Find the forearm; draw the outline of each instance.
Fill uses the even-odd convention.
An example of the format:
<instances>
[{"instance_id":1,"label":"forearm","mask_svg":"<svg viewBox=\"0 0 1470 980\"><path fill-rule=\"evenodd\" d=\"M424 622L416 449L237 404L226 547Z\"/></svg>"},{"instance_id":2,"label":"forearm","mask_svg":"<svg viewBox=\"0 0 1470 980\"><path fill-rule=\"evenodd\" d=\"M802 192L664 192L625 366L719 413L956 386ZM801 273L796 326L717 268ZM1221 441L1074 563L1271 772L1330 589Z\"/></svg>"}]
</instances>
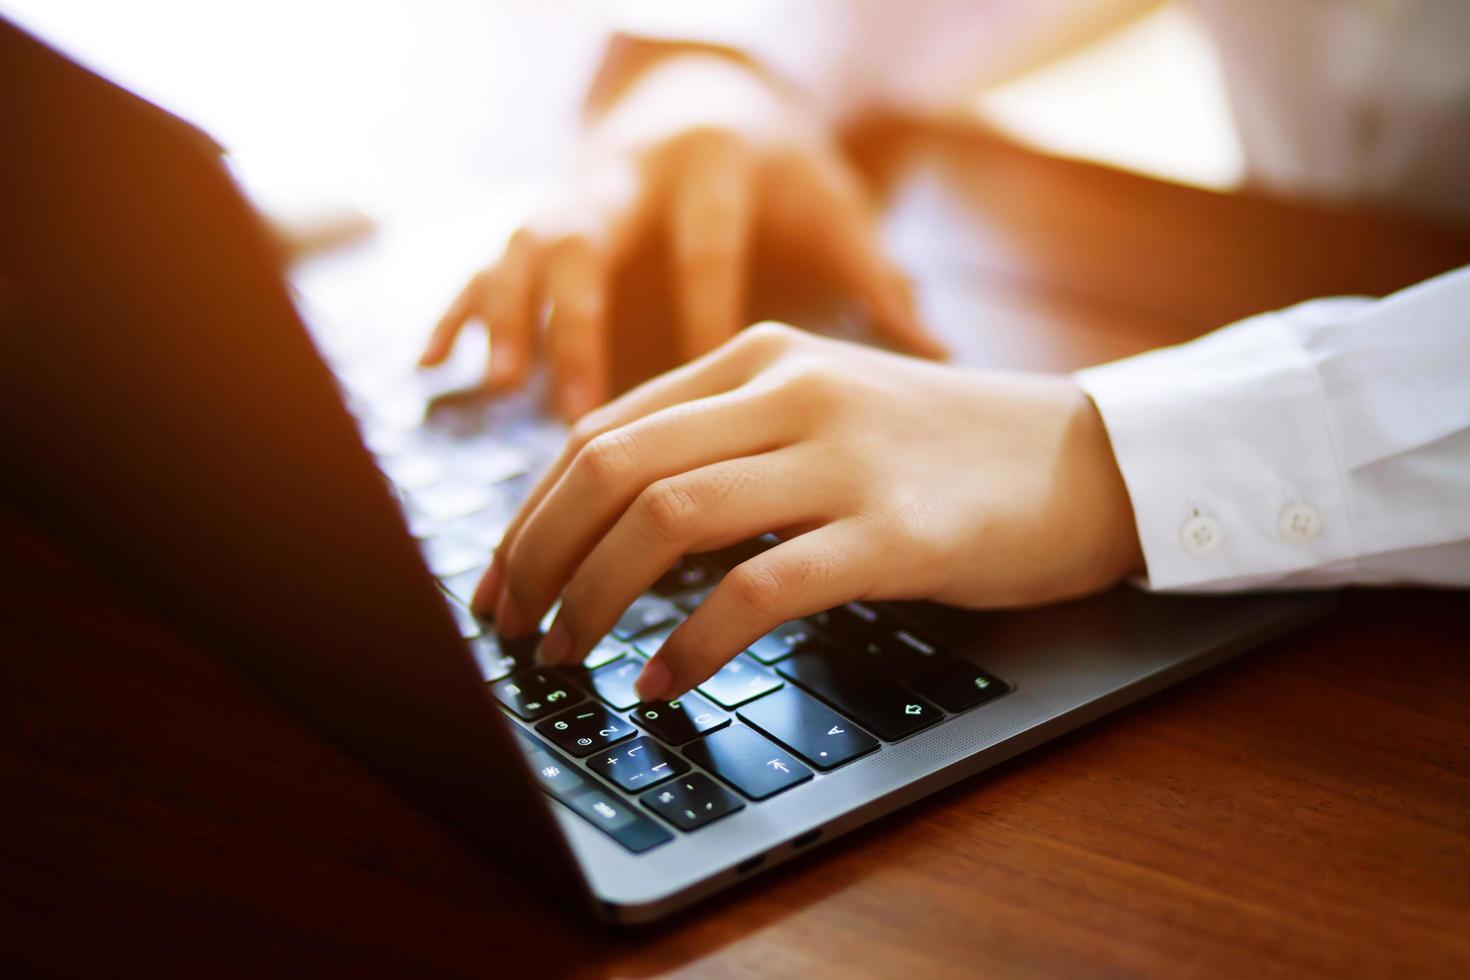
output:
<instances>
[{"instance_id":1,"label":"forearm","mask_svg":"<svg viewBox=\"0 0 1470 980\"><path fill-rule=\"evenodd\" d=\"M933 111L1059 58L1160 5L1162 0L924 0L901 4L885 0L758 0L735 9L690 8L655 4L630 4L619 20L623 31L609 47L608 65L614 79L630 66L676 49L739 58L806 97L835 126L877 110Z\"/></svg>"},{"instance_id":2,"label":"forearm","mask_svg":"<svg viewBox=\"0 0 1470 980\"><path fill-rule=\"evenodd\" d=\"M707 64L717 70L737 70L764 76L764 72L752 58L736 48L697 40L663 39L622 32L617 32L609 36L583 106L589 118L597 118L622 99L651 71L668 67L671 62Z\"/></svg>"}]
</instances>

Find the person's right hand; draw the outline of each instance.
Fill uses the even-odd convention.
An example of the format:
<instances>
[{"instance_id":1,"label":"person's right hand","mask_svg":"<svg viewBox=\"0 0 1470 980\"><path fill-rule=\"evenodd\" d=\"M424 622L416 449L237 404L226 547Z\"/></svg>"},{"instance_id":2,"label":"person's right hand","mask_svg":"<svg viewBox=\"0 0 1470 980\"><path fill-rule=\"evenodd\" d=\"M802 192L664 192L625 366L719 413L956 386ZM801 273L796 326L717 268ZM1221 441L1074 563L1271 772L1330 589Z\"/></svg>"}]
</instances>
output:
<instances>
[{"instance_id":1,"label":"person's right hand","mask_svg":"<svg viewBox=\"0 0 1470 980\"><path fill-rule=\"evenodd\" d=\"M753 232L758 226L801 259L801 267L835 280L866 306L877 331L904 350L936 357L944 352L914 317L905 280L882 254L858 178L816 116L751 69L718 55L689 53L666 57L647 68L590 128L579 165L558 206L521 227L511 238L499 260L472 277L437 325L420 361L424 366L442 362L467 320L480 319L491 331L491 348L484 387L500 392L523 382L542 339L551 368L556 409L570 421L606 401L610 394L609 295L612 273L649 234L666 234L678 312L677 335L667 340L683 361L714 349L744 325Z\"/></svg>"}]
</instances>

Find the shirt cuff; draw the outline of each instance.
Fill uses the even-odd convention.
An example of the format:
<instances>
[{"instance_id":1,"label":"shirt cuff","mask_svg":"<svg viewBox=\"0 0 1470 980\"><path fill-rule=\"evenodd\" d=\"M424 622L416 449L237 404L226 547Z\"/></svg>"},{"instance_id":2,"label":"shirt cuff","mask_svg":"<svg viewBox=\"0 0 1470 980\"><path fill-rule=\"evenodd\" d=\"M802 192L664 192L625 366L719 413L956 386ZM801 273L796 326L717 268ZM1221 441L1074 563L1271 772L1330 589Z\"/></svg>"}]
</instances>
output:
<instances>
[{"instance_id":1,"label":"shirt cuff","mask_svg":"<svg viewBox=\"0 0 1470 980\"><path fill-rule=\"evenodd\" d=\"M1182 346L1167 348L1077 372L1075 378L1098 407L1131 499L1146 565L1146 587L1162 591L1237 591L1311 579L1310 571L1351 567L1356 552L1343 478L1315 365L1300 341L1298 326L1317 317L1342 313L1344 300L1328 300L1248 319Z\"/></svg>"}]
</instances>

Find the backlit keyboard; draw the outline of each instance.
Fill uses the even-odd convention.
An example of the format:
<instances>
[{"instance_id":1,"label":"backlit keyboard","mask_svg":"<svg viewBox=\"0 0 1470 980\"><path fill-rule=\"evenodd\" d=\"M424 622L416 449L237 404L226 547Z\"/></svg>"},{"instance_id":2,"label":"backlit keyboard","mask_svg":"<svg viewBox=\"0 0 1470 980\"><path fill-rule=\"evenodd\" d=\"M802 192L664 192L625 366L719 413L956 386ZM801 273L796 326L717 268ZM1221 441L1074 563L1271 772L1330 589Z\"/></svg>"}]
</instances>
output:
<instances>
[{"instance_id":1,"label":"backlit keyboard","mask_svg":"<svg viewBox=\"0 0 1470 980\"><path fill-rule=\"evenodd\" d=\"M1001 695L1009 688L994 676L947 652L876 606L854 602L771 632L686 696L671 702L639 703L632 686L648 657L744 553L686 558L640 599L581 667L540 669L530 662L537 637L503 645L463 607L465 630L497 701L506 713L532 729L516 726L544 790L630 850L640 852L687 833L791 789ZM446 585L451 604L462 603Z\"/></svg>"},{"instance_id":2,"label":"backlit keyboard","mask_svg":"<svg viewBox=\"0 0 1470 980\"><path fill-rule=\"evenodd\" d=\"M675 701L640 704L632 686L646 660L734 566L770 543L765 541L681 561L631 606L581 666L538 669L531 660L539 635L505 644L468 608L474 589L517 506L560 449L565 430L538 413L535 390L487 403L470 403L428 416L404 406L413 379L367 369L359 357L338 366L345 394L487 684L511 724L544 791L633 853L640 853L784 793L801 791L831 772L994 699L1009 690L1001 680L943 649L878 606L854 602L780 627L754 643L693 692Z\"/></svg>"}]
</instances>

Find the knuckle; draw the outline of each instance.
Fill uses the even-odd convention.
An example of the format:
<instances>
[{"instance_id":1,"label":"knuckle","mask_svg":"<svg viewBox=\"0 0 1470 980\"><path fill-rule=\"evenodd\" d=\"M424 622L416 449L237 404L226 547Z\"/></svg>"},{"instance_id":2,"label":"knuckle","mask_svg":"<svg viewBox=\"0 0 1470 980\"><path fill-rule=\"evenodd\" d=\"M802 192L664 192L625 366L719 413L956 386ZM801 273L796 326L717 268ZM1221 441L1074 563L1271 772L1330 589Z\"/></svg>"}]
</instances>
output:
<instances>
[{"instance_id":1,"label":"knuckle","mask_svg":"<svg viewBox=\"0 0 1470 980\"><path fill-rule=\"evenodd\" d=\"M724 587L729 589L731 596L740 606L758 615L772 614L781 608L786 596L786 584L783 577L768 563L749 561L737 567L725 578Z\"/></svg>"},{"instance_id":2,"label":"knuckle","mask_svg":"<svg viewBox=\"0 0 1470 980\"><path fill-rule=\"evenodd\" d=\"M721 156L740 152L744 144L742 136L730 127L714 123L705 123L690 127L677 138L677 145L689 158L698 163L704 163L717 156Z\"/></svg>"},{"instance_id":3,"label":"knuckle","mask_svg":"<svg viewBox=\"0 0 1470 980\"><path fill-rule=\"evenodd\" d=\"M693 491L680 480L666 479L653 484L644 491L639 500L639 511L645 527L652 537L658 540L673 541L683 540L692 532L698 520L700 509L699 499Z\"/></svg>"},{"instance_id":4,"label":"knuckle","mask_svg":"<svg viewBox=\"0 0 1470 980\"><path fill-rule=\"evenodd\" d=\"M785 324L775 321L767 320L749 326L739 334L741 344L753 351L772 354L780 354L794 346L798 338L799 331Z\"/></svg>"},{"instance_id":5,"label":"knuckle","mask_svg":"<svg viewBox=\"0 0 1470 980\"><path fill-rule=\"evenodd\" d=\"M580 340L587 326L601 322L604 311L603 297L599 283L571 280L565 280L550 288L551 303L548 327L552 334L550 341L554 343L574 337Z\"/></svg>"},{"instance_id":6,"label":"knuckle","mask_svg":"<svg viewBox=\"0 0 1470 980\"><path fill-rule=\"evenodd\" d=\"M780 389L802 409L808 411L827 411L847 398L852 392L851 384L838 367L819 357L804 357L787 365L779 383Z\"/></svg>"},{"instance_id":7,"label":"knuckle","mask_svg":"<svg viewBox=\"0 0 1470 980\"><path fill-rule=\"evenodd\" d=\"M582 576L574 576L563 591L558 617L565 621L573 636L580 637L589 635L588 625L590 625L588 613L596 607L597 591L589 586Z\"/></svg>"},{"instance_id":8,"label":"knuckle","mask_svg":"<svg viewBox=\"0 0 1470 980\"><path fill-rule=\"evenodd\" d=\"M559 257L572 258L584 258L589 256L595 251L595 245L593 237L587 229L567 230L558 235L553 248Z\"/></svg>"},{"instance_id":9,"label":"knuckle","mask_svg":"<svg viewBox=\"0 0 1470 980\"><path fill-rule=\"evenodd\" d=\"M529 253L541 245L541 237L537 230L528 224L516 229L507 241L503 254L504 258L516 254L524 254Z\"/></svg>"},{"instance_id":10,"label":"knuckle","mask_svg":"<svg viewBox=\"0 0 1470 980\"><path fill-rule=\"evenodd\" d=\"M611 414L606 406L601 406L580 417L570 428L568 441L573 448L580 451L605 431L611 431Z\"/></svg>"},{"instance_id":11,"label":"knuckle","mask_svg":"<svg viewBox=\"0 0 1470 980\"><path fill-rule=\"evenodd\" d=\"M545 248L548 285L554 289L558 286L595 282L600 277L602 266L601 252L603 243L599 236L588 230L580 229L558 233Z\"/></svg>"},{"instance_id":12,"label":"knuckle","mask_svg":"<svg viewBox=\"0 0 1470 980\"><path fill-rule=\"evenodd\" d=\"M597 435L589 440L579 452L575 464L594 488L608 490L619 487L632 475L637 465L636 441L631 434L623 430L611 430Z\"/></svg>"}]
</instances>

